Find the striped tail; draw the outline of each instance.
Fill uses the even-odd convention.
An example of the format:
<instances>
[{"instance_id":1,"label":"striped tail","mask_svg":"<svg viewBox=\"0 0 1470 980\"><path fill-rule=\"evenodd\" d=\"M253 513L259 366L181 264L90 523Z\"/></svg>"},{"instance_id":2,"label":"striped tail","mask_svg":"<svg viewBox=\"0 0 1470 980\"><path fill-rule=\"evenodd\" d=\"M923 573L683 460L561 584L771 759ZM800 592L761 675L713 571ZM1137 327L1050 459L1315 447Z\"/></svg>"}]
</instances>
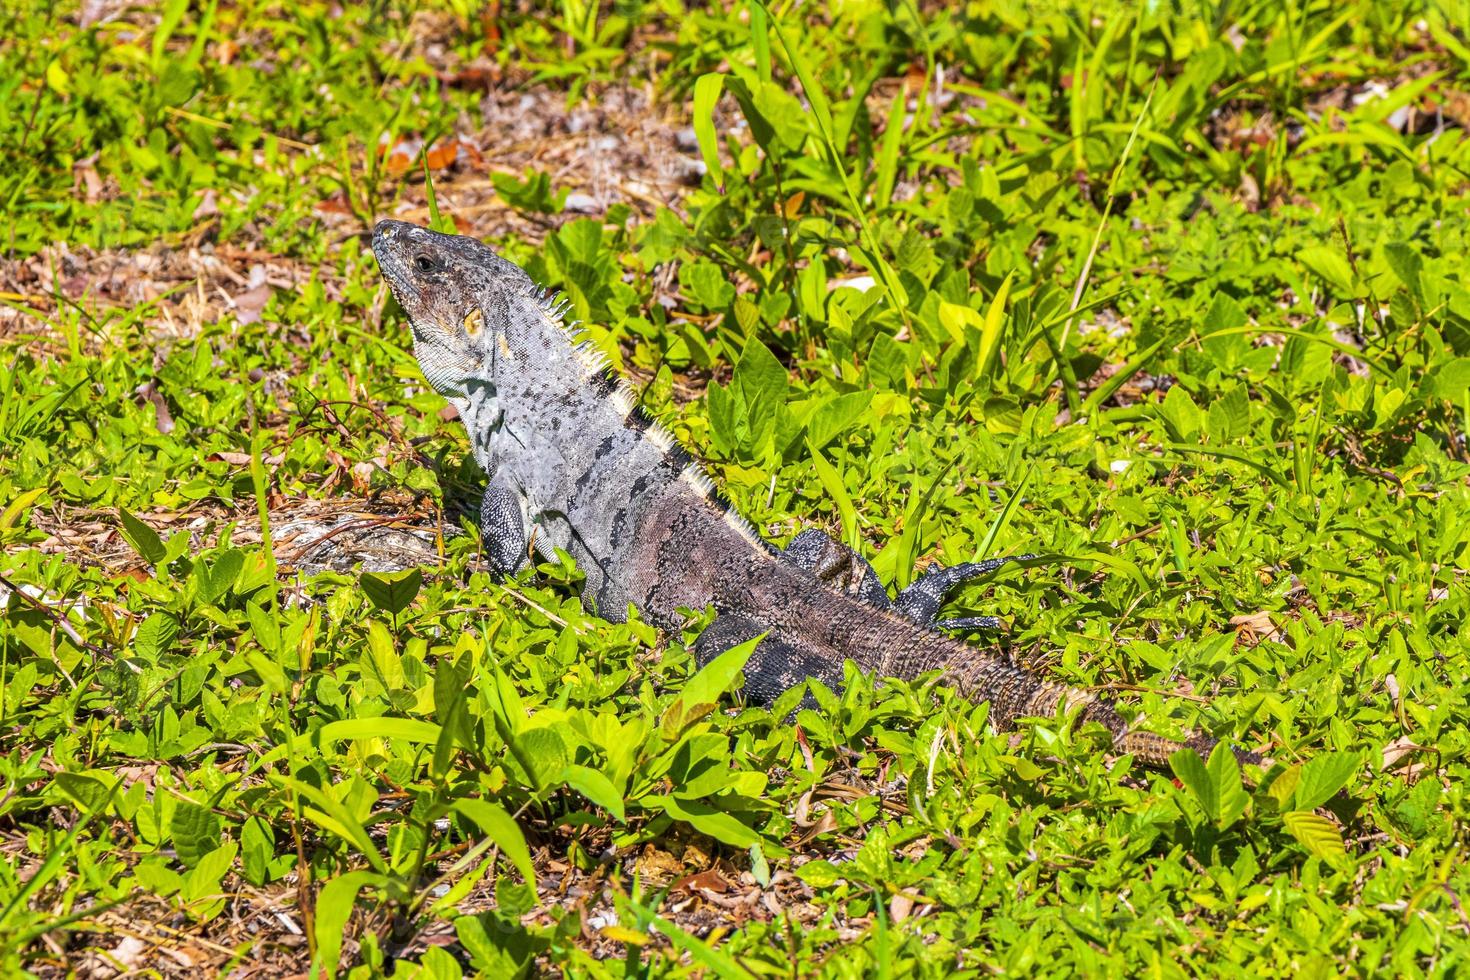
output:
<instances>
[{"instance_id":1,"label":"striped tail","mask_svg":"<svg viewBox=\"0 0 1470 980\"><path fill-rule=\"evenodd\" d=\"M977 701L988 701L991 706L991 718L998 727L1007 728L1019 717L1052 717L1065 708L1076 707L1080 721L1098 722L1112 734L1114 751L1130 754L1150 768L1169 771L1169 758L1180 749L1193 748L1201 757L1208 758L1218 741L1205 735L1179 742L1150 732L1132 729L1109 702L1092 693L1047 680L975 650L950 669L950 677L963 694ZM1237 748L1232 750L1240 763L1266 766L1270 761L1258 754Z\"/></svg>"}]
</instances>

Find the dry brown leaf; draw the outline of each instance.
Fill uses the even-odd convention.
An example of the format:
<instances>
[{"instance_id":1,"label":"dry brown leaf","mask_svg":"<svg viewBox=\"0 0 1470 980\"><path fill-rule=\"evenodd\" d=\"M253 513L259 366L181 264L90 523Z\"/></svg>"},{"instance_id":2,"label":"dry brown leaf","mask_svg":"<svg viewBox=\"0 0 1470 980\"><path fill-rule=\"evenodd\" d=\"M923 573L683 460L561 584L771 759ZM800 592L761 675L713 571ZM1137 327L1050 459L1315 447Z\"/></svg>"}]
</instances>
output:
<instances>
[{"instance_id":1,"label":"dry brown leaf","mask_svg":"<svg viewBox=\"0 0 1470 980\"><path fill-rule=\"evenodd\" d=\"M1277 639L1282 635L1270 613L1265 610L1231 617L1230 622L1242 639L1249 643L1257 642L1260 638Z\"/></svg>"},{"instance_id":2,"label":"dry brown leaf","mask_svg":"<svg viewBox=\"0 0 1470 980\"><path fill-rule=\"evenodd\" d=\"M261 284L235 295L231 300L235 309L237 323L243 326L261 321L263 310L273 295L273 289L269 284L262 282Z\"/></svg>"},{"instance_id":3,"label":"dry brown leaf","mask_svg":"<svg viewBox=\"0 0 1470 980\"><path fill-rule=\"evenodd\" d=\"M380 143L380 150L384 157L384 167L390 176L400 176L410 171L423 148L422 139L410 139L391 141L387 133Z\"/></svg>"},{"instance_id":4,"label":"dry brown leaf","mask_svg":"<svg viewBox=\"0 0 1470 980\"><path fill-rule=\"evenodd\" d=\"M192 215L195 221L220 215L216 191L212 188L205 190Z\"/></svg>"},{"instance_id":5,"label":"dry brown leaf","mask_svg":"<svg viewBox=\"0 0 1470 980\"><path fill-rule=\"evenodd\" d=\"M719 873L716 869L712 868L680 879L673 886L692 892L699 890L719 894L723 894L731 890L731 885Z\"/></svg>"},{"instance_id":6,"label":"dry brown leaf","mask_svg":"<svg viewBox=\"0 0 1470 980\"><path fill-rule=\"evenodd\" d=\"M333 214L352 214L352 209L344 194L339 193L316 203L315 208L318 212Z\"/></svg>"},{"instance_id":7,"label":"dry brown leaf","mask_svg":"<svg viewBox=\"0 0 1470 980\"><path fill-rule=\"evenodd\" d=\"M148 944L142 939L132 936L127 936L122 939L117 946L108 952L108 956L129 971L141 968L145 960L145 955L148 950Z\"/></svg>"},{"instance_id":8,"label":"dry brown leaf","mask_svg":"<svg viewBox=\"0 0 1470 980\"><path fill-rule=\"evenodd\" d=\"M684 864L670 853L656 847L650 843L642 850L634 861L635 870L643 877L661 882L668 880L684 871Z\"/></svg>"},{"instance_id":9,"label":"dry brown leaf","mask_svg":"<svg viewBox=\"0 0 1470 980\"><path fill-rule=\"evenodd\" d=\"M1404 758L1423 749L1408 736L1402 736L1383 746L1382 755L1382 768L1386 770L1394 767Z\"/></svg>"}]
</instances>

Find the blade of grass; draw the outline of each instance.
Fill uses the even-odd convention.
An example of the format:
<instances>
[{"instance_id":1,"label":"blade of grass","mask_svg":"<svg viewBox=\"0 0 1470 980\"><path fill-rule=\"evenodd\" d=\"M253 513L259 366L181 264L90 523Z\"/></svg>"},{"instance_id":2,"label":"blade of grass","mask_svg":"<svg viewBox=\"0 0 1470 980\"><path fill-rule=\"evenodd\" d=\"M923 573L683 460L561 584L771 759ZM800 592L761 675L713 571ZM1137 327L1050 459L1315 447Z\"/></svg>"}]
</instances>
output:
<instances>
[{"instance_id":1,"label":"blade of grass","mask_svg":"<svg viewBox=\"0 0 1470 980\"><path fill-rule=\"evenodd\" d=\"M768 16L766 9L759 0L753 0L748 5L751 41L757 76L761 82L771 82L771 60L767 20Z\"/></svg>"},{"instance_id":2,"label":"blade of grass","mask_svg":"<svg viewBox=\"0 0 1470 980\"><path fill-rule=\"evenodd\" d=\"M993 521L976 549L973 561L980 561L992 553L995 541L1011 520L1035 471L1034 466L1025 470L1015 488L997 516Z\"/></svg>"},{"instance_id":3,"label":"blade of grass","mask_svg":"<svg viewBox=\"0 0 1470 980\"><path fill-rule=\"evenodd\" d=\"M867 266L877 274L893 306L905 323L909 322L907 299L891 266L883 258L867 214L857 197L843 160L843 152L835 143L831 109L825 94L799 50L791 44L776 18L771 17L771 25L803 89L818 125L831 164L838 175L852 216L858 222L860 235L865 245L857 251L864 254ZM764 6L764 0L754 0Z\"/></svg>"},{"instance_id":4,"label":"blade of grass","mask_svg":"<svg viewBox=\"0 0 1470 980\"><path fill-rule=\"evenodd\" d=\"M1165 448L1175 453L1200 455L1237 462L1256 470L1282 488L1289 490L1293 489L1291 481L1265 464L1253 458L1247 452L1218 447L1213 448L1173 443L1168 443Z\"/></svg>"},{"instance_id":5,"label":"blade of grass","mask_svg":"<svg viewBox=\"0 0 1470 980\"><path fill-rule=\"evenodd\" d=\"M747 980L756 975L728 955L714 946L701 940L660 916L654 909L640 904L630 896L623 900L649 923L649 928L663 935L670 943L684 952L697 964L723 980Z\"/></svg>"},{"instance_id":6,"label":"blade of grass","mask_svg":"<svg viewBox=\"0 0 1470 980\"><path fill-rule=\"evenodd\" d=\"M924 493L914 500L905 516L904 527L899 540L894 572L898 588L905 588L911 581L919 543L919 534L922 521L937 490L956 463L951 459L929 484Z\"/></svg>"},{"instance_id":7,"label":"blade of grass","mask_svg":"<svg viewBox=\"0 0 1470 980\"><path fill-rule=\"evenodd\" d=\"M713 110L723 91L725 75L718 73L709 73L699 77L695 83L693 94L693 127L700 152L708 173L713 176L720 193L725 193L725 181L718 150L718 138L714 127Z\"/></svg>"},{"instance_id":8,"label":"blade of grass","mask_svg":"<svg viewBox=\"0 0 1470 980\"><path fill-rule=\"evenodd\" d=\"M11 920L17 909L22 908L32 895L51 880L66 861L81 833L112 803L123 780L117 779L113 783L105 803L75 822L59 845L49 852L42 864L26 881L0 912L0 935L6 934Z\"/></svg>"},{"instance_id":9,"label":"blade of grass","mask_svg":"<svg viewBox=\"0 0 1470 980\"><path fill-rule=\"evenodd\" d=\"M856 548L858 544L856 509L847 491L837 468L823 457L818 449L807 439L806 446L819 480L838 511L840 521L842 526L843 540L851 547Z\"/></svg>"},{"instance_id":10,"label":"blade of grass","mask_svg":"<svg viewBox=\"0 0 1470 980\"><path fill-rule=\"evenodd\" d=\"M891 103L878 156L873 195L875 206L880 210L886 209L890 204L897 173L898 162L908 90L906 79L900 86Z\"/></svg>"},{"instance_id":11,"label":"blade of grass","mask_svg":"<svg viewBox=\"0 0 1470 980\"><path fill-rule=\"evenodd\" d=\"M1058 360L1059 371L1063 376L1064 392L1074 419L1082 418L1082 409L1077 384L1065 355L1067 343L1076 320L1076 312L1082 301L1093 263L1101 244L1101 237L1111 214L1116 186L1131 154L1141 126L1149 111L1158 82L1157 76L1144 102L1109 180L1104 207L1094 231L1091 245L1080 270L1075 284L1069 312L1060 337L1055 343L1048 342Z\"/></svg>"},{"instance_id":12,"label":"blade of grass","mask_svg":"<svg viewBox=\"0 0 1470 980\"><path fill-rule=\"evenodd\" d=\"M1082 416L1090 416L1139 372L1168 341L1168 337L1162 338L1136 354L1101 385L1094 389L1083 402L1081 408Z\"/></svg>"}]
</instances>

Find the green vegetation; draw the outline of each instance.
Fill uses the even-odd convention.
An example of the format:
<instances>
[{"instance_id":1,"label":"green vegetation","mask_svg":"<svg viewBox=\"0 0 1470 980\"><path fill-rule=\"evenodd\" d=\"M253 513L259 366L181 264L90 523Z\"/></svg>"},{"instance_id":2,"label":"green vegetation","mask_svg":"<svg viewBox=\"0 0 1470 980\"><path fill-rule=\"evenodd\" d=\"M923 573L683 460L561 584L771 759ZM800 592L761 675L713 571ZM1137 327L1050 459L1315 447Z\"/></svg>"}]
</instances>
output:
<instances>
[{"instance_id":1,"label":"green vegetation","mask_svg":"<svg viewBox=\"0 0 1470 980\"><path fill-rule=\"evenodd\" d=\"M213 973L256 961L273 973L441 978L563 970L584 975L1441 974L1470 970L1470 648L1464 635L1470 519L1470 220L1470 9L1397 0L1037 3L793 3L565 0L532 17L515 5L168 0L156 6L7 0L0 12L0 588L0 974ZM820 524L857 546L898 585L929 561L1035 551L1046 560L966 589L955 608L1001 614L1013 656L1077 684L1108 688L1153 731L1203 730L1274 758L1268 772L1243 774L1229 755L1177 757L1173 779L1102 754L1099 732L1047 717L1001 734L936 681L812 691L821 710L735 708L739 656L693 671L691 637L587 616L573 570L546 566L507 584L478 571L475 534L459 512L480 476L409 355L405 321L380 284L364 235L378 216L429 222L426 172L443 221L488 239L566 297L654 410L776 541ZM440 563L402 572L302 574L283 529L341 511L449 531Z\"/></svg>"}]
</instances>

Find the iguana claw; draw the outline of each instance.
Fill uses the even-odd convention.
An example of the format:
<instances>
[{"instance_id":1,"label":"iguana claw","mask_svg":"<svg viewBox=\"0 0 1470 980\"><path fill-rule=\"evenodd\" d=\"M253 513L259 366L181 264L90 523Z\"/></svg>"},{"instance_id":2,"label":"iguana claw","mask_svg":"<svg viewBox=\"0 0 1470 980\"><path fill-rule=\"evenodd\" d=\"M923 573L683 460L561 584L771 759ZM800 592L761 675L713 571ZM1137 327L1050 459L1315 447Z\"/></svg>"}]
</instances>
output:
<instances>
[{"instance_id":1,"label":"iguana claw","mask_svg":"<svg viewBox=\"0 0 1470 980\"><path fill-rule=\"evenodd\" d=\"M1011 561L1022 560L1034 556L1024 555L1016 558L1004 557L975 562L966 562L946 567L933 567L900 593L894 603L896 611L920 625L942 628L998 628L999 624L990 617L976 617L990 620L995 624L976 622L971 627L968 620L952 620L948 622L962 625L955 627L943 627L935 621L939 611L950 592L966 581L989 574Z\"/></svg>"},{"instance_id":2,"label":"iguana claw","mask_svg":"<svg viewBox=\"0 0 1470 980\"><path fill-rule=\"evenodd\" d=\"M989 574L1009 562L1034 557L1030 555L989 559L978 562L967 562L947 567L933 567L893 599L889 595L871 565L855 551L814 527L798 534L781 553L783 559L809 572L829 586L879 608L889 609L922 626L946 630L999 630L1003 626L997 618L988 616L963 617L939 621L937 615L949 593L965 581Z\"/></svg>"}]
</instances>

